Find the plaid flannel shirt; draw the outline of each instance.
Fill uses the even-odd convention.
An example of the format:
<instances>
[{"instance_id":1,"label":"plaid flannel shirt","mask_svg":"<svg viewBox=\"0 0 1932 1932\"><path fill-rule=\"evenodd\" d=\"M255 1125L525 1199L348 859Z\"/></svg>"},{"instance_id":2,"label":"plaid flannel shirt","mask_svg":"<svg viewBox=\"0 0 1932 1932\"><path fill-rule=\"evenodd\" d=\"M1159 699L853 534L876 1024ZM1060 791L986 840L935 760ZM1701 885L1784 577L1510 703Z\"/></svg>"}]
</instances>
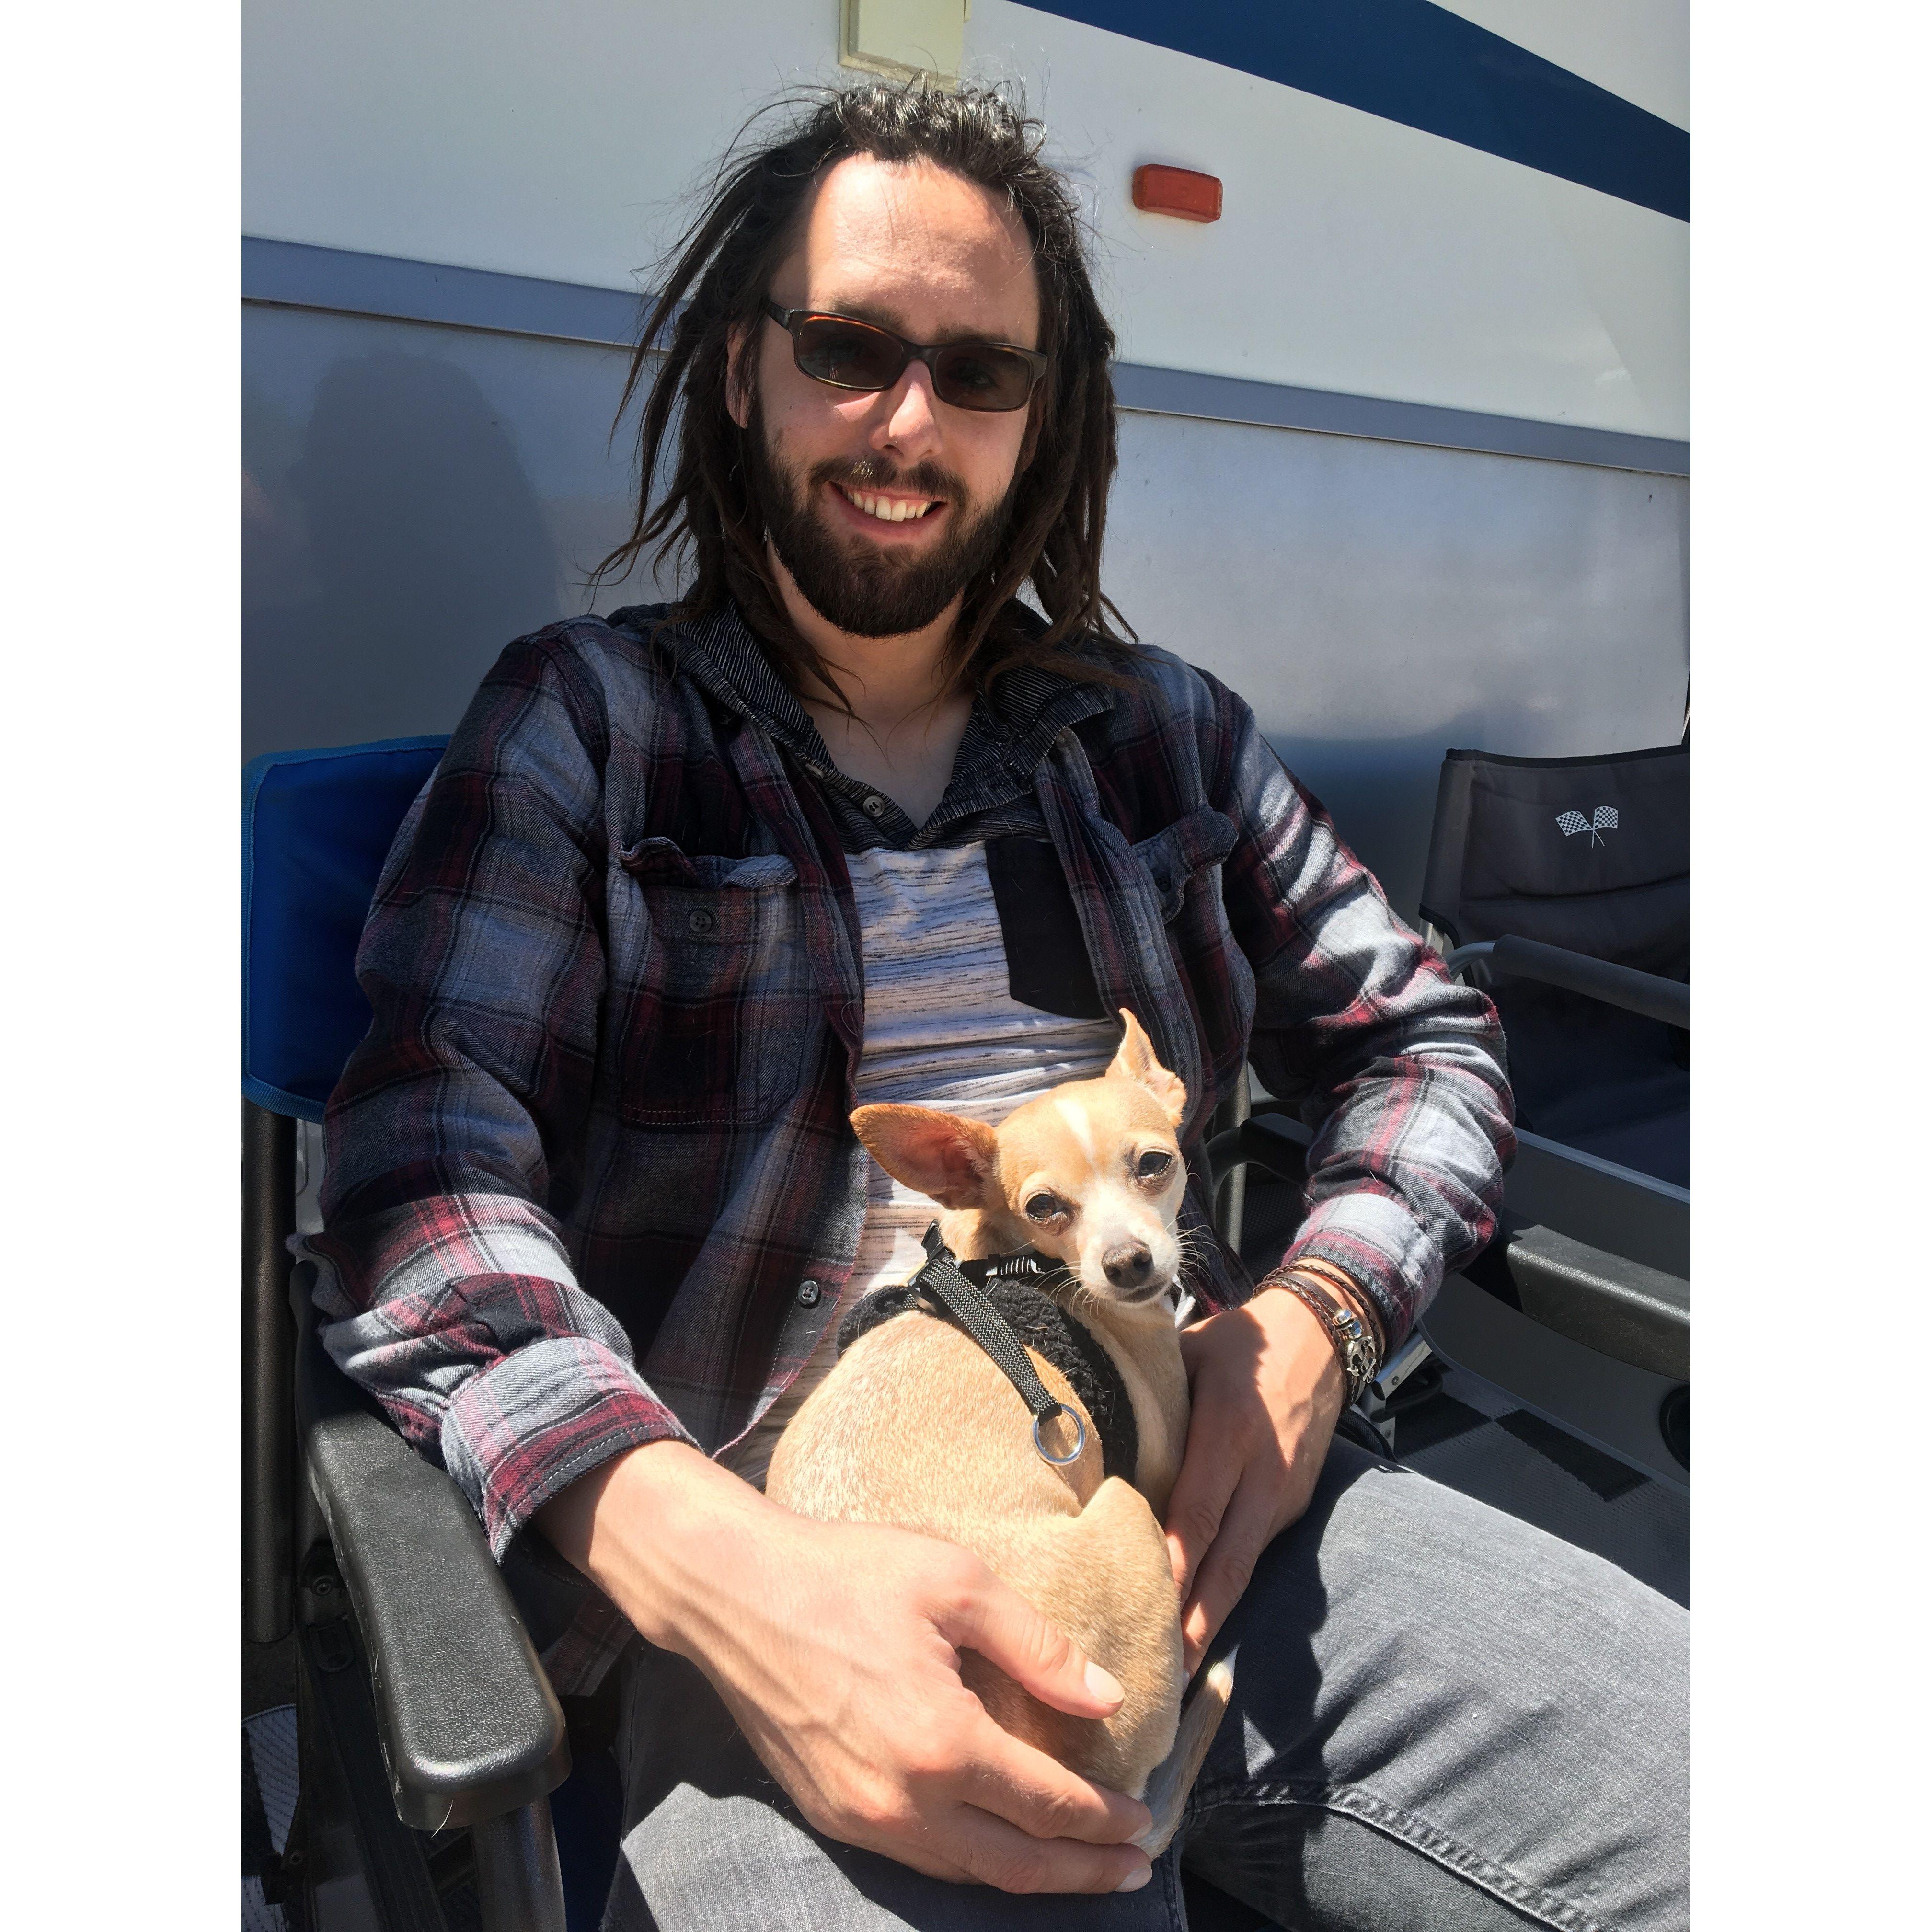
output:
<instances>
[{"instance_id":1,"label":"plaid flannel shirt","mask_svg":"<svg viewBox=\"0 0 1932 1932\"><path fill-rule=\"evenodd\" d=\"M1372 1295L1393 1346L1440 1283L1490 1238L1513 1140L1499 1028L1484 996L1452 982L1267 745L1246 706L1211 676L1162 652L1146 652L1125 691L1022 669L975 703L946 796L925 826L842 772L734 612L685 626L643 608L553 625L503 652L399 832L381 878L357 963L375 1018L328 1108L323 1232L308 1240L332 1356L469 1495L500 1558L544 1502L616 1453L673 1436L715 1455L744 1434L810 1356L854 1262L868 1160L848 1124L864 1028L861 944L844 853L870 840L910 846L1029 826L1058 850L1107 1010L1132 1009L1190 1096L1180 1137L1192 1172L1182 1220L1201 1234L1190 1286L1210 1310L1252 1292L1238 1259L1216 1238L1198 1157L1206 1123L1252 1060L1264 1084L1318 1126L1295 1254L1330 1260ZM548 1656L560 1690L590 1688L629 1629L597 1598Z\"/></svg>"}]
</instances>

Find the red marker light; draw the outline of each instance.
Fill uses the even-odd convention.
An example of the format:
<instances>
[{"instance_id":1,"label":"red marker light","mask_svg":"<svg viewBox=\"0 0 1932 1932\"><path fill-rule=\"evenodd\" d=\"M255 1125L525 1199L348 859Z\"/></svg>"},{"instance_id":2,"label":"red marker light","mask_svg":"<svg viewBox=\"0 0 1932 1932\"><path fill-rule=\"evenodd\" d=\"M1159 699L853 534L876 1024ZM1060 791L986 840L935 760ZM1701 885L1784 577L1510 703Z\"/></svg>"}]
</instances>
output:
<instances>
[{"instance_id":1,"label":"red marker light","mask_svg":"<svg viewBox=\"0 0 1932 1932\"><path fill-rule=\"evenodd\" d=\"M1148 164L1137 168L1132 177L1132 200L1136 208L1199 223L1218 220L1222 212L1222 182L1219 178L1198 172L1165 165Z\"/></svg>"}]
</instances>

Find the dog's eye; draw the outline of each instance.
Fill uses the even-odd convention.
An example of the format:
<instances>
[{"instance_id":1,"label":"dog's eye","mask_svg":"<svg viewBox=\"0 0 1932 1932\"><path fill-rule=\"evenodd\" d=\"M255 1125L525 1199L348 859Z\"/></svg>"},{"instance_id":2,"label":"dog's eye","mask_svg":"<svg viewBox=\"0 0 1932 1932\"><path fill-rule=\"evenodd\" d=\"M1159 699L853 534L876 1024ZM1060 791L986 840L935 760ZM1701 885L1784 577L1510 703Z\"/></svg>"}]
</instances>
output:
<instances>
[{"instance_id":1,"label":"dog's eye","mask_svg":"<svg viewBox=\"0 0 1932 1932\"><path fill-rule=\"evenodd\" d=\"M1042 1222L1055 1219L1063 1213L1063 1205L1058 1198L1049 1193L1042 1192L1030 1198L1025 1204L1025 1211L1030 1219Z\"/></svg>"},{"instance_id":2,"label":"dog's eye","mask_svg":"<svg viewBox=\"0 0 1932 1932\"><path fill-rule=\"evenodd\" d=\"M1164 1150L1152 1150L1142 1154L1137 1163L1136 1171L1137 1178L1143 1179L1154 1178L1166 1173L1172 1164L1172 1157Z\"/></svg>"}]
</instances>

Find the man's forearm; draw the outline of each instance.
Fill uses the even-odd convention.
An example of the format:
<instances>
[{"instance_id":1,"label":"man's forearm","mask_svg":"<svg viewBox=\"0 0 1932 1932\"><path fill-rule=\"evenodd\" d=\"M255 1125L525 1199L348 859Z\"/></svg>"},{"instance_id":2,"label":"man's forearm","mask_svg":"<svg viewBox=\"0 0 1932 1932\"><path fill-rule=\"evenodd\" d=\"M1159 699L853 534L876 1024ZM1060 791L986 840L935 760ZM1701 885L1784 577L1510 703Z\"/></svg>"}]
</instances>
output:
<instances>
[{"instance_id":1,"label":"man's forearm","mask_svg":"<svg viewBox=\"0 0 1932 1932\"><path fill-rule=\"evenodd\" d=\"M1223 896L1231 928L1256 976L1250 1058L1266 1088L1309 1120L1326 1113L1309 1158L1308 1208L1293 1264L1321 1260L1349 1276L1370 1302L1385 1346L1399 1345L1435 1291L1444 1266L1457 1268L1490 1239L1502 1198L1502 1172L1513 1150L1512 1110L1495 1010L1478 990L1449 982L1438 960L1393 913L1376 883L1340 838L1331 822L1286 775L1245 706L1237 706L1235 755L1226 794L1216 800L1240 833L1223 868Z\"/></svg>"},{"instance_id":2,"label":"man's forearm","mask_svg":"<svg viewBox=\"0 0 1932 1932\"><path fill-rule=\"evenodd\" d=\"M534 1520L552 1546L598 1586L650 1642L700 1661L719 1633L718 1601L739 1583L743 1568L764 1565L791 1519L749 1485L684 1442L666 1439L626 1450L589 1473L542 1508Z\"/></svg>"}]
</instances>

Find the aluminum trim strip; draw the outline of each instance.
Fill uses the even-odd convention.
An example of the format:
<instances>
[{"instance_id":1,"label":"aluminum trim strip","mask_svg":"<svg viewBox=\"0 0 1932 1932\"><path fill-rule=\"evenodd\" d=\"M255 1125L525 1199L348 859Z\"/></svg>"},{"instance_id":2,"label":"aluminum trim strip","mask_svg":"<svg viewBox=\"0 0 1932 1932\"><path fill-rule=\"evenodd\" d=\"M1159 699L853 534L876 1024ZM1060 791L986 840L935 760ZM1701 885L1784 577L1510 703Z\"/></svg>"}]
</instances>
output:
<instances>
[{"instance_id":1,"label":"aluminum trim strip","mask_svg":"<svg viewBox=\"0 0 1932 1932\"><path fill-rule=\"evenodd\" d=\"M604 288L259 237L243 237L242 291L244 304L299 308L630 349L643 318L642 296ZM1400 400L1137 364L1116 364L1113 374L1117 397L1123 410L1682 476L1690 474L1689 442Z\"/></svg>"},{"instance_id":2,"label":"aluminum trim strip","mask_svg":"<svg viewBox=\"0 0 1932 1932\"><path fill-rule=\"evenodd\" d=\"M614 290L263 238L243 237L242 287L244 303L297 307L631 348L642 320L641 296Z\"/></svg>"},{"instance_id":3,"label":"aluminum trim strip","mask_svg":"<svg viewBox=\"0 0 1932 1932\"><path fill-rule=\"evenodd\" d=\"M1113 370L1116 396L1124 409L1682 476L1690 474L1690 444L1684 442L1364 395L1324 391L1193 372L1122 364Z\"/></svg>"}]
</instances>

